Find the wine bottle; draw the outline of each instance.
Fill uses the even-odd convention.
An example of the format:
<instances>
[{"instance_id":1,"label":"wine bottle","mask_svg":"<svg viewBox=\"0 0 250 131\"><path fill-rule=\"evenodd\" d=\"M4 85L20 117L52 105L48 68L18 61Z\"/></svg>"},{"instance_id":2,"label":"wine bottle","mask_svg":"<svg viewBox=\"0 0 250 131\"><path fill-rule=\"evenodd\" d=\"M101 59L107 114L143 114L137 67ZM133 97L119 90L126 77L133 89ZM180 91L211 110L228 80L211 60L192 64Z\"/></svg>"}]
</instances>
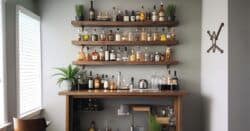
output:
<instances>
[{"instance_id":1,"label":"wine bottle","mask_svg":"<svg viewBox=\"0 0 250 131\"><path fill-rule=\"evenodd\" d=\"M90 71L90 74L88 78L88 88L90 89L94 89L93 77L92 76L92 71Z\"/></svg>"},{"instance_id":2,"label":"wine bottle","mask_svg":"<svg viewBox=\"0 0 250 131\"><path fill-rule=\"evenodd\" d=\"M172 85L171 89L174 90L175 90L175 91L180 89L179 86L179 80L177 76L177 72L175 71L174 71L174 77L172 79Z\"/></svg>"},{"instance_id":3,"label":"wine bottle","mask_svg":"<svg viewBox=\"0 0 250 131\"><path fill-rule=\"evenodd\" d=\"M95 9L93 7L93 0L90 1L91 5L91 6L89 10L89 19L90 21L94 21L95 19Z\"/></svg>"}]
</instances>

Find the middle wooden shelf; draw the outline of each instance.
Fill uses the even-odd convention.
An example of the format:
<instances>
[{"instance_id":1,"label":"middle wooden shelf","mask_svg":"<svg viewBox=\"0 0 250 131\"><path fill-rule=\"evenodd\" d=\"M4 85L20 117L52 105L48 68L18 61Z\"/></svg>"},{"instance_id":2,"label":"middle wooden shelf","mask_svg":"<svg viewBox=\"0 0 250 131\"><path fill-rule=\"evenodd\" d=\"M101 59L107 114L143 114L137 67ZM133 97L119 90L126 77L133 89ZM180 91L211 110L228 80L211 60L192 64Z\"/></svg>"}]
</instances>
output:
<instances>
[{"instance_id":1,"label":"middle wooden shelf","mask_svg":"<svg viewBox=\"0 0 250 131\"><path fill-rule=\"evenodd\" d=\"M158 45L167 46L173 46L178 44L178 41L176 40L159 41L81 41L73 40L72 43L73 44L77 46L154 46L152 45L160 46Z\"/></svg>"}]
</instances>

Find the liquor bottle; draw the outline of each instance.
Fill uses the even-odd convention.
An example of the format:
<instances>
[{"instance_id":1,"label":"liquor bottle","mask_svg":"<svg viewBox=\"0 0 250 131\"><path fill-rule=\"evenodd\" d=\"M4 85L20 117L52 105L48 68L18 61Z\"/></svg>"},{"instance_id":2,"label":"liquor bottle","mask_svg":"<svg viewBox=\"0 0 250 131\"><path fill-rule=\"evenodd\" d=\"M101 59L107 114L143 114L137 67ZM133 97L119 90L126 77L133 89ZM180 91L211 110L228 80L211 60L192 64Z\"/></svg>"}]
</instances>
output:
<instances>
[{"instance_id":1,"label":"liquor bottle","mask_svg":"<svg viewBox=\"0 0 250 131\"><path fill-rule=\"evenodd\" d=\"M83 51L83 49L81 49L78 54L77 59L77 61L84 61L85 59L85 55Z\"/></svg>"},{"instance_id":2,"label":"liquor bottle","mask_svg":"<svg viewBox=\"0 0 250 131\"><path fill-rule=\"evenodd\" d=\"M130 20L130 18L128 10L125 10L123 18L124 23L125 22L129 22Z\"/></svg>"},{"instance_id":3,"label":"liquor bottle","mask_svg":"<svg viewBox=\"0 0 250 131\"><path fill-rule=\"evenodd\" d=\"M103 87L105 90L109 88L109 82L108 75L106 75L104 81L104 86Z\"/></svg>"},{"instance_id":4,"label":"liquor bottle","mask_svg":"<svg viewBox=\"0 0 250 131\"><path fill-rule=\"evenodd\" d=\"M140 21L140 11L136 11L136 21Z\"/></svg>"},{"instance_id":5,"label":"liquor bottle","mask_svg":"<svg viewBox=\"0 0 250 131\"><path fill-rule=\"evenodd\" d=\"M152 20L153 22L158 21L158 14L156 9L156 5L154 5L154 9L152 13Z\"/></svg>"},{"instance_id":6,"label":"liquor bottle","mask_svg":"<svg viewBox=\"0 0 250 131\"><path fill-rule=\"evenodd\" d=\"M128 51L127 47L125 47L122 55L122 60L124 61L128 61L129 57L128 59L129 55L128 57Z\"/></svg>"},{"instance_id":7,"label":"liquor bottle","mask_svg":"<svg viewBox=\"0 0 250 131\"><path fill-rule=\"evenodd\" d=\"M99 53L99 59L100 61L104 61L105 59L105 54L103 48L104 47L101 47Z\"/></svg>"},{"instance_id":8,"label":"liquor bottle","mask_svg":"<svg viewBox=\"0 0 250 131\"><path fill-rule=\"evenodd\" d=\"M99 61L99 53L96 52L96 49L92 54L92 61Z\"/></svg>"},{"instance_id":9,"label":"liquor bottle","mask_svg":"<svg viewBox=\"0 0 250 131\"><path fill-rule=\"evenodd\" d=\"M129 58L129 59L131 62L135 62L136 60L136 55L134 49L131 49L131 54Z\"/></svg>"},{"instance_id":10,"label":"liquor bottle","mask_svg":"<svg viewBox=\"0 0 250 131\"><path fill-rule=\"evenodd\" d=\"M146 12L146 20L149 21L151 20L151 15L152 17L151 12L148 11L151 9L147 9L149 10Z\"/></svg>"},{"instance_id":11,"label":"liquor bottle","mask_svg":"<svg viewBox=\"0 0 250 131\"><path fill-rule=\"evenodd\" d=\"M121 72L118 72L117 75L117 83L116 81L117 85L117 88L120 89L122 84L121 85L122 81L121 83L122 77Z\"/></svg>"},{"instance_id":12,"label":"liquor bottle","mask_svg":"<svg viewBox=\"0 0 250 131\"><path fill-rule=\"evenodd\" d=\"M108 36L108 41L114 41L115 39L114 35L112 30L110 30Z\"/></svg>"},{"instance_id":13,"label":"liquor bottle","mask_svg":"<svg viewBox=\"0 0 250 131\"><path fill-rule=\"evenodd\" d=\"M134 77L131 77L131 81L129 85L129 89L132 90L134 89Z\"/></svg>"},{"instance_id":14,"label":"liquor bottle","mask_svg":"<svg viewBox=\"0 0 250 131\"><path fill-rule=\"evenodd\" d=\"M175 91L180 89L179 86L179 78L178 80L176 69L174 72L174 77L172 79L172 85L171 89Z\"/></svg>"},{"instance_id":15,"label":"liquor bottle","mask_svg":"<svg viewBox=\"0 0 250 131\"><path fill-rule=\"evenodd\" d=\"M159 12L158 11L159 17L159 21L162 21L160 22L165 21L165 11L163 6L163 2L161 2L161 4Z\"/></svg>"},{"instance_id":16,"label":"liquor bottle","mask_svg":"<svg viewBox=\"0 0 250 131\"><path fill-rule=\"evenodd\" d=\"M135 41L140 41L141 34L139 32L138 28L136 28L135 33Z\"/></svg>"},{"instance_id":17,"label":"liquor bottle","mask_svg":"<svg viewBox=\"0 0 250 131\"><path fill-rule=\"evenodd\" d=\"M144 8L143 4L142 7L140 8L142 8L140 12L140 21L145 21L146 19L146 13L144 9Z\"/></svg>"},{"instance_id":18,"label":"liquor bottle","mask_svg":"<svg viewBox=\"0 0 250 131\"><path fill-rule=\"evenodd\" d=\"M117 21L123 21L123 14L121 10L119 10L118 13L117 17Z\"/></svg>"},{"instance_id":19,"label":"liquor bottle","mask_svg":"<svg viewBox=\"0 0 250 131\"><path fill-rule=\"evenodd\" d=\"M94 88L96 89L100 89L101 85L101 80L98 74L97 74L94 80Z\"/></svg>"},{"instance_id":20,"label":"liquor bottle","mask_svg":"<svg viewBox=\"0 0 250 131\"><path fill-rule=\"evenodd\" d=\"M89 19L90 21L94 21L95 19L95 14L96 16L95 11L93 7L93 0L90 1L91 5L91 6L89 10Z\"/></svg>"},{"instance_id":21,"label":"liquor bottle","mask_svg":"<svg viewBox=\"0 0 250 131\"><path fill-rule=\"evenodd\" d=\"M96 29L94 29L93 33L91 35L91 41L98 41L98 35Z\"/></svg>"},{"instance_id":22,"label":"liquor bottle","mask_svg":"<svg viewBox=\"0 0 250 131\"><path fill-rule=\"evenodd\" d=\"M121 41L121 36L120 29L118 27L115 35L115 41Z\"/></svg>"},{"instance_id":23,"label":"liquor bottle","mask_svg":"<svg viewBox=\"0 0 250 131\"><path fill-rule=\"evenodd\" d=\"M172 58L172 53L171 48L166 48L166 57L165 55L166 62L171 62Z\"/></svg>"},{"instance_id":24,"label":"liquor bottle","mask_svg":"<svg viewBox=\"0 0 250 131\"><path fill-rule=\"evenodd\" d=\"M136 55L136 61L141 61L142 60L141 57L141 50L139 46L137 46Z\"/></svg>"},{"instance_id":25,"label":"liquor bottle","mask_svg":"<svg viewBox=\"0 0 250 131\"><path fill-rule=\"evenodd\" d=\"M112 21L115 21L113 22L117 21L117 14L116 7L113 7L112 14Z\"/></svg>"},{"instance_id":26,"label":"liquor bottle","mask_svg":"<svg viewBox=\"0 0 250 131\"><path fill-rule=\"evenodd\" d=\"M150 30L147 34L147 41L149 42L153 40L152 34Z\"/></svg>"},{"instance_id":27,"label":"liquor bottle","mask_svg":"<svg viewBox=\"0 0 250 131\"><path fill-rule=\"evenodd\" d=\"M111 50L110 55L110 61L116 61L116 55L114 50Z\"/></svg>"},{"instance_id":28,"label":"liquor bottle","mask_svg":"<svg viewBox=\"0 0 250 131\"><path fill-rule=\"evenodd\" d=\"M153 37L153 41L158 41L159 39L158 31L156 27L154 34L153 32L153 36L151 37Z\"/></svg>"},{"instance_id":29,"label":"liquor bottle","mask_svg":"<svg viewBox=\"0 0 250 131\"><path fill-rule=\"evenodd\" d=\"M89 52L89 47L86 48L85 59L86 61L90 61L91 60L90 56L91 56Z\"/></svg>"},{"instance_id":30,"label":"liquor bottle","mask_svg":"<svg viewBox=\"0 0 250 131\"><path fill-rule=\"evenodd\" d=\"M171 31L171 40L176 40L176 32L175 28L172 28Z\"/></svg>"},{"instance_id":31,"label":"liquor bottle","mask_svg":"<svg viewBox=\"0 0 250 131\"><path fill-rule=\"evenodd\" d=\"M89 127L88 131L97 131L95 126L95 122L93 120L90 125L90 129Z\"/></svg>"},{"instance_id":32,"label":"liquor bottle","mask_svg":"<svg viewBox=\"0 0 250 131\"><path fill-rule=\"evenodd\" d=\"M94 89L94 83L92 73L92 71L90 71L90 74L88 78L88 88L90 89Z\"/></svg>"},{"instance_id":33,"label":"liquor bottle","mask_svg":"<svg viewBox=\"0 0 250 131\"><path fill-rule=\"evenodd\" d=\"M131 22L135 22L136 20L136 15L134 10L133 9L131 13L130 20Z\"/></svg>"},{"instance_id":34,"label":"liquor bottle","mask_svg":"<svg viewBox=\"0 0 250 131\"><path fill-rule=\"evenodd\" d=\"M170 30L170 28L167 28L166 38L167 40L171 40L172 38L172 34Z\"/></svg>"},{"instance_id":35,"label":"liquor bottle","mask_svg":"<svg viewBox=\"0 0 250 131\"><path fill-rule=\"evenodd\" d=\"M106 75L102 74L101 80L100 84L101 82L100 87L102 89L104 89L105 76Z\"/></svg>"},{"instance_id":36,"label":"liquor bottle","mask_svg":"<svg viewBox=\"0 0 250 131\"><path fill-rule=\"evenodd\" d=\"M150 55L148 51L148 47L145 47L144 54L144 61L147 62L150 60Z\"/></svg>"},{"instance_id":37,"label":"liquor bottle","mask_svg":"<svg viewBox=\"0 0 250 131\"><path fill-rule=\"evenodd\" d=\"M120 47L119 47L116 53L116 61L121 61L122 60L122 56L121 52Z\"/></svg>"},{"instance_id":38,"label":"liquor bottle","mask_svg":"<svg viewBox=\"0 0 250 131\"><path fill-rule=\"evenodd\" d=\"M112 77L110 81L110 82L109 86L110 84L110 90L116 90L117 88L117 87L114 75L112 75Z\"/></svg>"},{"instance_id":39,"label":"liquor bottle","mask_svg":"<svg viewBox=\"0 0 250 131\"><path fill-rule=\"evenodd\" d=\"M166 91L167 90L171 90L172 81L171 70L168 70L167 81Z\"/></svg>"},{"instance_id":40,"label":"liquor bottle","mask_svg":"<svg viewBox=\"0 0 250 131\"><path fill-rule=\"evenodd\" d=\"M160 37L160 41L167 41L166 35L165 32L165 28L162 28L162 33Z\"/></svg>"},{"instance_id":41,"label":"liquor bottle","mask_svg":"<svg viewBox=\"0 0 250 131\"><path fill-rule=\"evenodd\" d=\"M108 49L106 49L104 53L105 53L105 61L109 61L110 59L110 53Z\"/></svg>"},{"instance_id":42,"label":"liquor bottle","mask_svg":"<svg viewBox=\"0 0 250 131\"><path fill-rule=\"evenodd\" d=\"M140 40L142 41L146 41L147 39L147 33L144 28L142 28Z\"/></svg>"},{"instance_id":43,"label":"liquor bottle","mask_svg":"<svg viewBox=\"0 0 250 131\"><path fill-rule=\"evenodd\" d=\"M155 58L154 57L155 62L160 62L160 56L159 52L155 52L155 56L154 54Z\"/></svg>"}]
</instances>

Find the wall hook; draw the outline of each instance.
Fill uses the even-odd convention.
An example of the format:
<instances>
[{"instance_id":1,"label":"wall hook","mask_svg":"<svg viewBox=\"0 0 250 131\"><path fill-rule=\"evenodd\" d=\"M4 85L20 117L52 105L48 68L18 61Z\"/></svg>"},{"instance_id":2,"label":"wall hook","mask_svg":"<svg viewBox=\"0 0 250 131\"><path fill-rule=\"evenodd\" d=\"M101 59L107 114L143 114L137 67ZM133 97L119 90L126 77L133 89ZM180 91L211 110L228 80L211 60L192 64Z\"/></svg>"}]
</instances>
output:
<instances>
[{"instance_id":1,"label":"wall hook","mask_svg":"<svg viewBox=\"0 0 250 131\"><path fill-rule=\"evenodd\" d=\"M207 53L210 53L211 49L212 50L214 54L216 51L217 50L221 52L221 53L225 53L224 52L217 44L217 41L221 32L222 28L224 27L224 23L221 23L219 30L218 29L217 34L214 30L211 35L211 31L208 30L207 32L210 37L211 43L212 41L212 45L207 51Z\"/></svg>"}]
</instances>

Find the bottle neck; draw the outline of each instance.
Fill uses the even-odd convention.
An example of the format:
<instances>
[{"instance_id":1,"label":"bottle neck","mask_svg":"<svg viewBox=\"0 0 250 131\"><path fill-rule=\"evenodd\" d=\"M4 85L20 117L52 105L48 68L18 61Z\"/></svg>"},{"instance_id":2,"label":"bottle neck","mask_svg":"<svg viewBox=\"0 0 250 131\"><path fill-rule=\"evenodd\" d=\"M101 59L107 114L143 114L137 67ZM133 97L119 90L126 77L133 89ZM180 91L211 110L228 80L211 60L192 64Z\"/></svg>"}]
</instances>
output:
<instances>
[{"instance_id":1,"label":"bottle neck","mask_svg":"<svg viewBox=\"0 0 250 131\"><path fill-rule=\"evenodd\" d=\"M91 0L91 9L93 9L93 0Z\"/></svg>"}]
</instances>

